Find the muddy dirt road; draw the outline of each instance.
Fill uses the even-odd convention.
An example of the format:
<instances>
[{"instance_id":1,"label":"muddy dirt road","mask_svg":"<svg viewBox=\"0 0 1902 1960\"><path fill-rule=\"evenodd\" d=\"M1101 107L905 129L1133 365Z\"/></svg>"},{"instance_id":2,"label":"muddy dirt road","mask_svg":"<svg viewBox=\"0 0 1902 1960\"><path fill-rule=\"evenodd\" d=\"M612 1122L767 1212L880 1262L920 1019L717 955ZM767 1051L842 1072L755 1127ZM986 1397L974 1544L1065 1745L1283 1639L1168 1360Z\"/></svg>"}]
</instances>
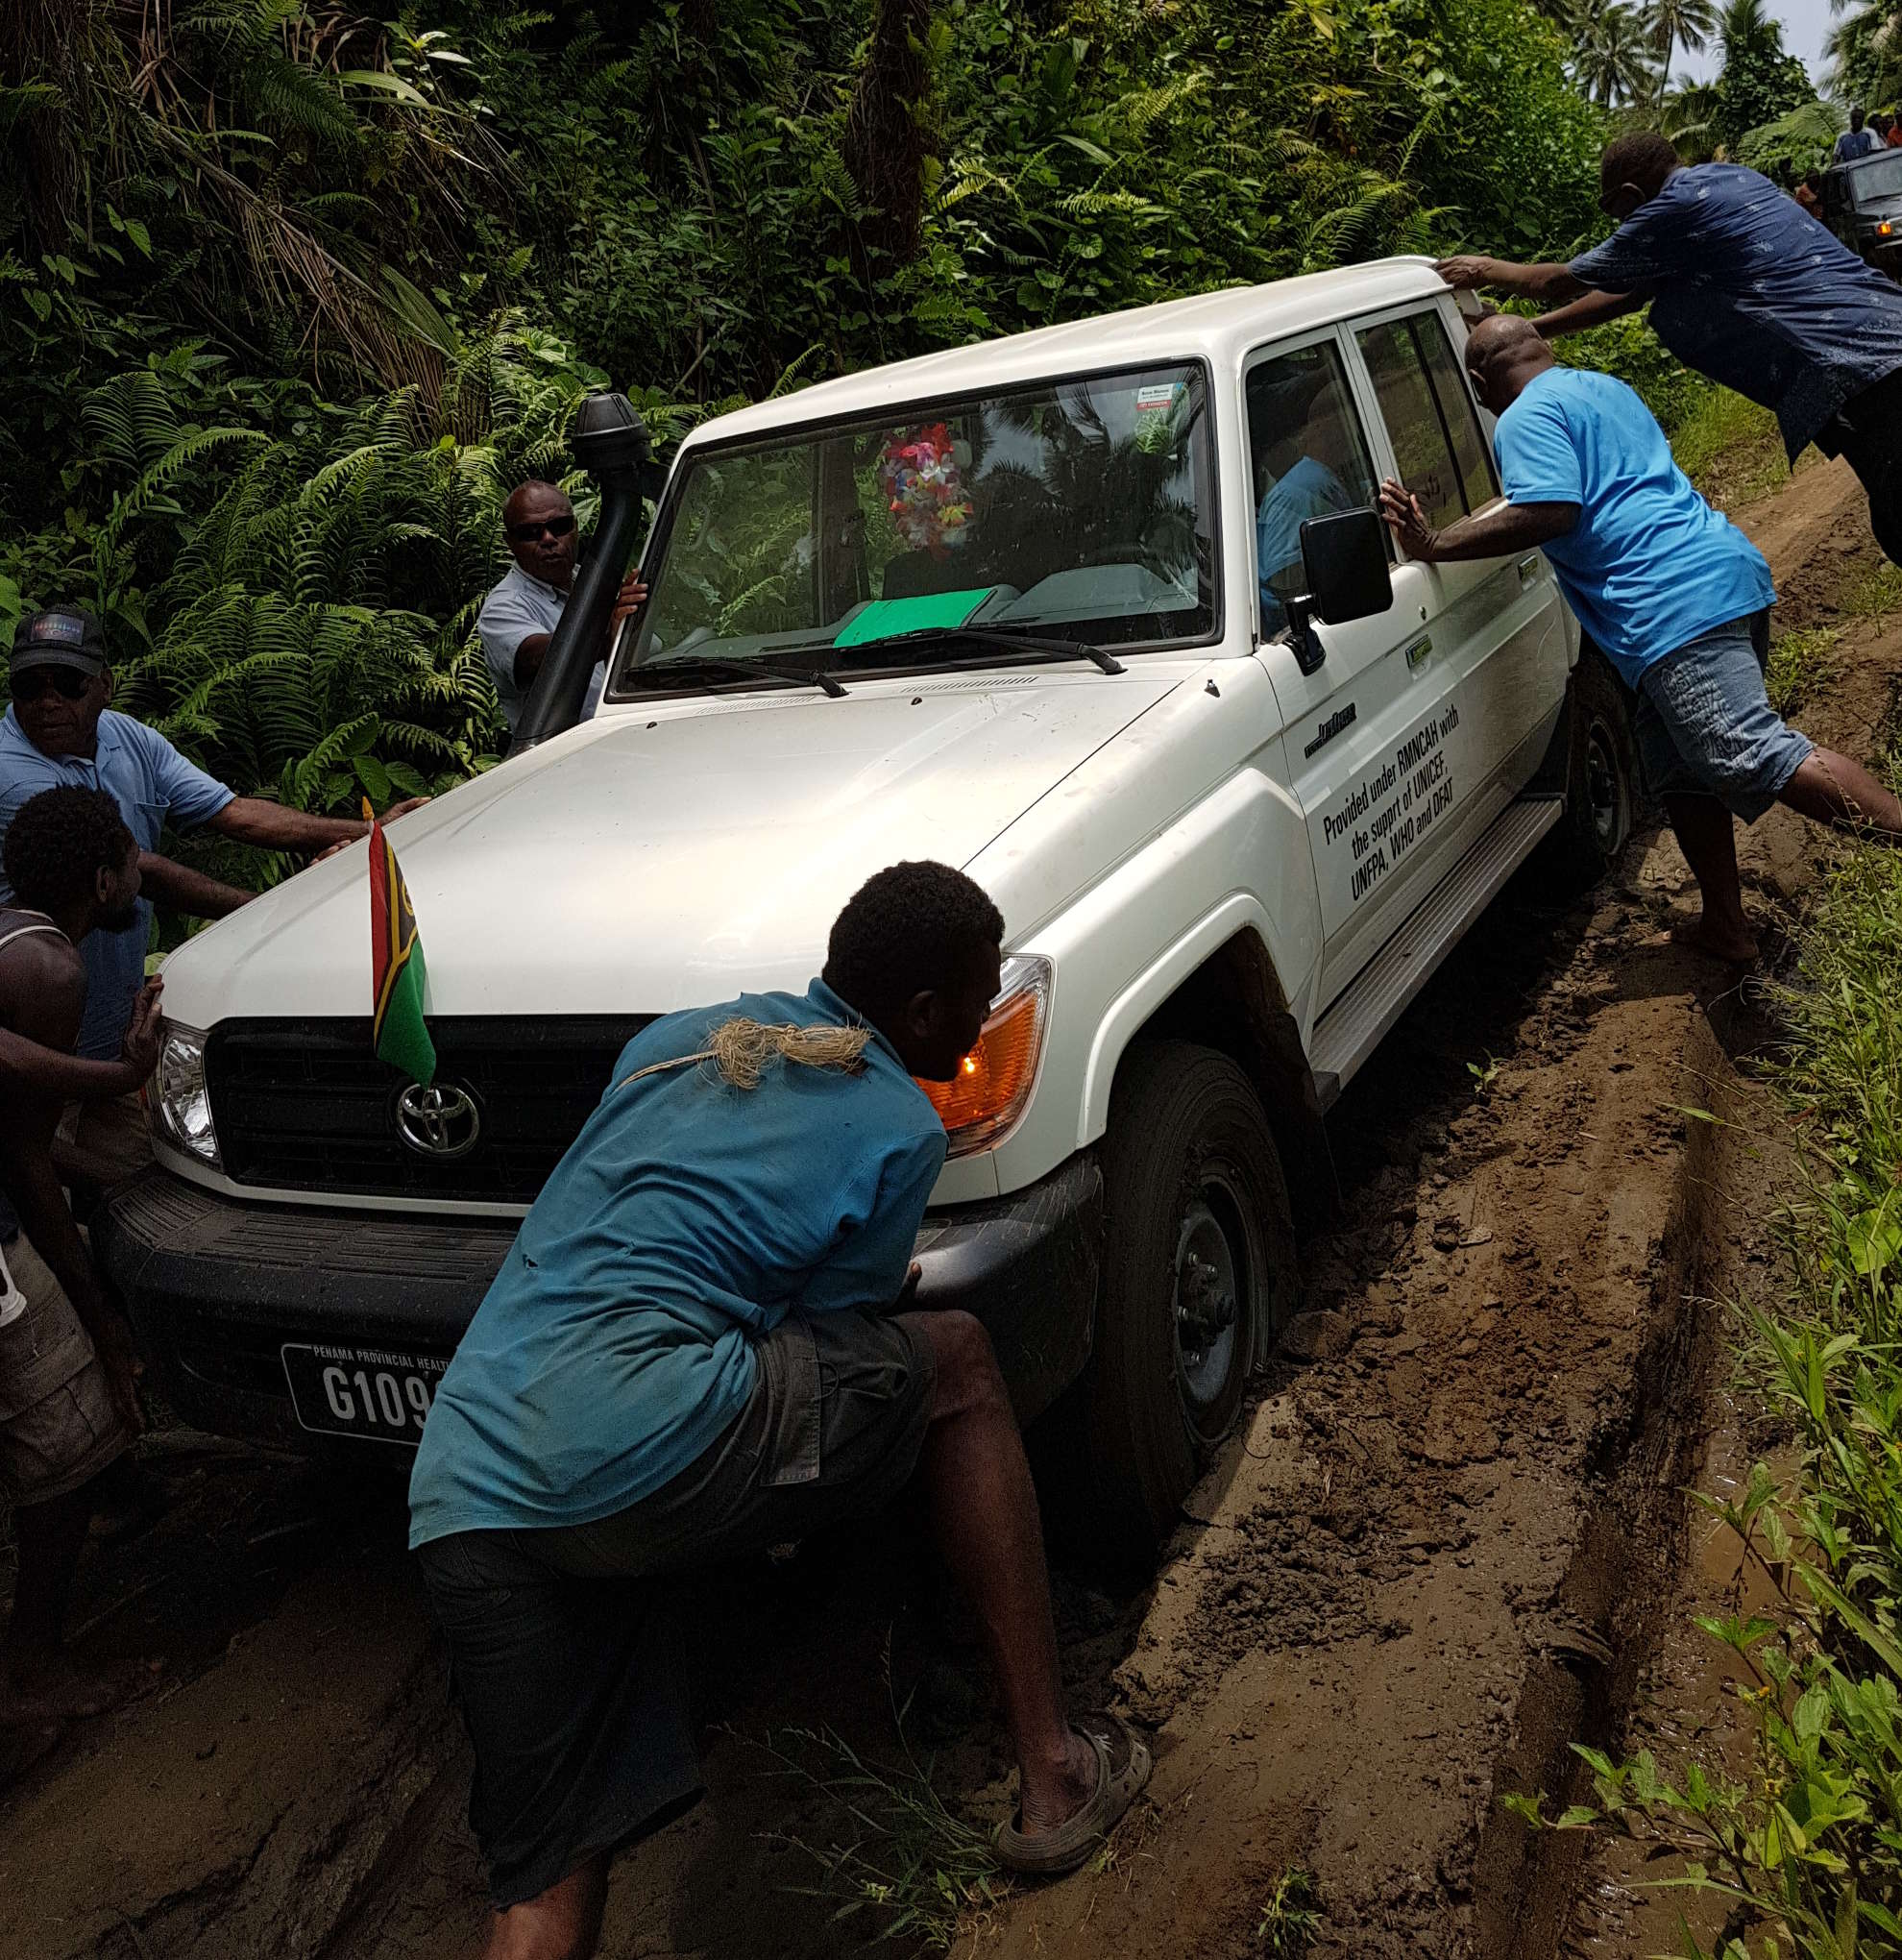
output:
<instances>
[{"instance_id":1,"label":"muddy dirt road","mask_svg":"<svg viewBox=\"0 0 1902 1960\"><path fill-rule=\"evenodd\" d=\"M1157 1776L1097 1870L966 1916L958 1949L1014 1955L1237 1955L1264 1951L1263 1914L1283 1873L1311 1873L1321 1901L1315 1953L1359 1956L1638 1954L1636 1921L1579 1916L1575 1840L1529 1842L1495 1801L1501 1788L1558 1787L1572 1739L1612 1736L1657 1654L1687 1533L1679 1487L1698 1473L1714 1338L1695 1296L1711 1284L1713 1246L1744 1247L1752 1187L1711 1127L1683 1114L1731 1092L1733 1060L1766 1036L1760 1006L1670 940L1693 900L1670 839L1646 833L1613 884L1573 904L1523 875L1417 1003L1332 1118L1348 1218L1305 1255L1304 1311L1231 1444L1198 1490L1154 1585L1113 1597L1065 1564L1058 1579L1066 1664L1078 1699L1117 1702L1154 1732ZM147 1536L89 1558L76 1619L101 1650L149 1662L146 1689L114 1717L77 1730L0 1797L0 1957L225 1960L259 1954L429 1960L464 1952L483 1919L479 1873L460 1817L468 1767L405 1556L400 1475L374 1463L354 1478L173 1433L147 1446L174 1507ZM917 1519L902 1509L876 1531L707 1580L686 1603L712 1801L617 1865L605 1954L812 1960L857 1950L880 1923L872 1909L844 1919L810 1850L847 1842L845 1821L811 1781L840 1759L801 1731L829 1731L879 1761L902 1759L895 1716L954 1810L991 1819L1007 1804L1003 1743L970 1628L934 1572ZM1844 749L1869 751L1902 656L1894 623L1845 609L1876 563L1852 478L1817 468L1747 515L1786 592L1778 628L1832 626L1831 670L1795 719ZM1778 812L1750 837L1745 879L1771 949L1829 846Z\"/></svg>"}]
</instances>

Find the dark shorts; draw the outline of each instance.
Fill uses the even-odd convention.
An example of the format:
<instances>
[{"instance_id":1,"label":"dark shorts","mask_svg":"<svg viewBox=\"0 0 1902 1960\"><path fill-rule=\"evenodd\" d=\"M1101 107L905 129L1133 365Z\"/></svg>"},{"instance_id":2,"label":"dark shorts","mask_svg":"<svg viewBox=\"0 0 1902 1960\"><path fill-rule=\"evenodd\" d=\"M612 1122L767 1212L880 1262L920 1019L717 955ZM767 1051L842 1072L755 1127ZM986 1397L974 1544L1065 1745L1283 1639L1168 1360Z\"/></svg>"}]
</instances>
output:
<instances>
[{"instance_id":1,"label":"dark shorts","mask_svg":"<svg viewBox=\"0 0 1902 1960\"><path fill-rule=\"evenodd\" d=\"M1816 439L1825 455L1845 455L1868 493L1871 526L1880 546L1890 560L1902 565L1902 369L1897 369L1846 402Z\"/></svg>"},{"instance_id":2,"label":"dark shorts","mask_svg":"<svg viewBox=\"0 0 1902 1960\"><path fill-rule=\"evenodd\" d=\"M450 1645L451 1685L476 1752L469 1819L488 1868L492 1899L502 1907L536 1897L599 1851L643 1837L691 1807L702 1792L679 1652L657 1576L746 1555L871 1512L895 1494L914 1468L928 1423L935 1363L928 1344L904 1322L844 1312L786 1323L755 1346L760 1364L750 1400L711 1449L665 1487L623 1511L588 1525L549 1530L463 1532L421 1545L417 1554L434 1615Z\"/></svg>"},{"instance_id":3,"label":"dark shorts","mask_svg":"<svg viewBox=\"0 0 1902 1960\"><path fill-rule=\"evenodd\" d=\"M1769 809L1813 748L1807 737L1789 727L1768 702L1765 678L1768 648L1768 613L1760 612L1712 630L1652 664L1640 674L1635 732L1644 785L1651 796L1711 795L1737 817L1751 824Z\"/></svg>"}]
</instances>

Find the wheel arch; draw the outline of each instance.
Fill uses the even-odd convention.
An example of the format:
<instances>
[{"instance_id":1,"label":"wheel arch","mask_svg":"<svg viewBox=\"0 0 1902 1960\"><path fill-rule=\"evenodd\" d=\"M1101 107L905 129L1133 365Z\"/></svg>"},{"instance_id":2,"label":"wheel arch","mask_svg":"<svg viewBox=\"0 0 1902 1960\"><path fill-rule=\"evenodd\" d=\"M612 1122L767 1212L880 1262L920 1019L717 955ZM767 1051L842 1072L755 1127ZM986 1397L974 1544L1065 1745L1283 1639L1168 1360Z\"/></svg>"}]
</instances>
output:
<instances>
[{"instance_id":1,"label":"wheel arch","mask_svg":"<svg viewBox=\"0 0 1902 1960\"><path fill-rule=\"evenodd\" d=\"M1192 1041L1226 1055L1243 1070L1260 1099L1282 1161L1297 1229L1305 1237L1336 1219L1341 1202L1323 1114L1296 1019L1271 953L1258 902L1235 894L1207 917L1113 1001L1098 1031L1086 1075L1084 1117L1086 1135L1102 1134L1116 1074L1133 1046L1140 1041L1167 1038Z\"/></svg>"}]
</instances>

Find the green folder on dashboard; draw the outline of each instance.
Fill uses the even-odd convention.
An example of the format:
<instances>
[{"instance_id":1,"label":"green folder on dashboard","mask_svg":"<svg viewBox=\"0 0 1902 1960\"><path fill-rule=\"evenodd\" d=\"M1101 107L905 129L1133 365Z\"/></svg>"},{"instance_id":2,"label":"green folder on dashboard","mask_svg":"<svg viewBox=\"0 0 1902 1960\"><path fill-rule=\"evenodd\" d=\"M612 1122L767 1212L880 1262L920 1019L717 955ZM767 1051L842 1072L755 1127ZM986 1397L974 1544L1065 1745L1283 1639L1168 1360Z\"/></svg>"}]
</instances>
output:
<instances>
[{"instance_id":1,"label":"green folder on dashboard","mask_svg":"<svg viewBox=\"0 0 1902 1960\"><path fill-rule=\"evenodd\" d=\"M996 588L988 587L869 601L845 624L833 642L834 648L850 648L912 632L960 626L968 621Z\"/></svg>"}]
</instances>

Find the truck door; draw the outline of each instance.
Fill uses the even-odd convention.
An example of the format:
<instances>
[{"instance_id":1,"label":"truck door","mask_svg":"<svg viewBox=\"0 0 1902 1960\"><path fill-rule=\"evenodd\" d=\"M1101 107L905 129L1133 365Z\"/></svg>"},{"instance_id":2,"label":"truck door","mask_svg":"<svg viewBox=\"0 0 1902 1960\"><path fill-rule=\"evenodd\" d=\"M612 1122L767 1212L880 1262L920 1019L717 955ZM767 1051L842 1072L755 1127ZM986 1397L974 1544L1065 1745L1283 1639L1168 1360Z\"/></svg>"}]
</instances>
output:
<instances>
[{"instance_id":1,"label":"truck door","mask_svg":"<svg viewBox=\"0 0 1902 1960\"><path fill-rule=\"evenodd\" d=\"M1445 732L1422 753L1403 743L1398 750L1415 811L1431 812L1427 834L1414 837L1408 852L1432 857L1441 875L1527 782L1537 766L1564 697L1570 662L1569 642L1557 584L1541 553L1528 551L1491 560L1414 567L1427 585L1428 644L1416 649L1409 674L1432 710L1419 717L1422 731L1430 718ZM1373 436L1381 466L1414 491L1437 527L1497 503L1500 494L1491 445L1454 346L1464 330L1450 301L1432 300L1353 325L1352 340L1378 410Z\"/></svg>"},{"instance_id":2,"label":"truck door","mask_svg":"<svg viewBox=\"0 0 1902 1960\"><path fill-rule=\"evenodd\" d=\"M1367 428L1371 404L1353 380L1349 346L1337 329L1251 355L1242 371L1254 497L1259 649L1281 709L1292 787L1306 821L1320 900L1323 937L1322 982L1313 1005L1325 1008L1408 909L1388 896L1415 880L1403 840L1402 777L1397 752L1429 718L1432 677L1423 680L1409 663L1427 635L1435 591L1426 567L1402 563L1394 568L1394 603L1385 613L1350 624L1314 626L1324 657L1313 673L1305 673L1290 642L1285 601L1305 589L1299 527L1304 519L1372 504L1378 489Z\"/></svg>"}]
</instances>

